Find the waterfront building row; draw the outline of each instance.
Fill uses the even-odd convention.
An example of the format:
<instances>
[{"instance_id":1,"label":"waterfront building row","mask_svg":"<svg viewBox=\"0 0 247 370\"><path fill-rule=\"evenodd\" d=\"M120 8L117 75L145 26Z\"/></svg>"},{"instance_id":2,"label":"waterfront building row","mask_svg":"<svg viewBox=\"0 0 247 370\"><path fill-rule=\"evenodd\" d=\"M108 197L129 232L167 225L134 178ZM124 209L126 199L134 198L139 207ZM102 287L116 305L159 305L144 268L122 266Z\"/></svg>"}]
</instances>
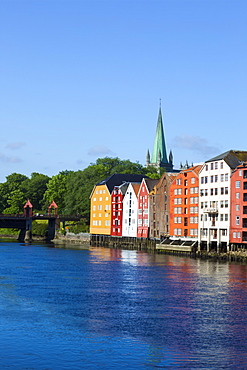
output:
<instances>
[{"instance_id":1,"label":"waterfront building row","mask_svg":"<svg viewBox=\"0 0 247 370\"><path fill-rule=\"evenodd\" d=\"M92 234L146 238L150 237L169 242L197 243L199 249L211 250L211 249L228 251L230 245L247 246L247 152L230 150L201 164L182 169L178 172L165 172L159 180L155 180L139 175L115 174L95 185L91 195L91 207L90 230Z\"/></svg>"}]
</instances>

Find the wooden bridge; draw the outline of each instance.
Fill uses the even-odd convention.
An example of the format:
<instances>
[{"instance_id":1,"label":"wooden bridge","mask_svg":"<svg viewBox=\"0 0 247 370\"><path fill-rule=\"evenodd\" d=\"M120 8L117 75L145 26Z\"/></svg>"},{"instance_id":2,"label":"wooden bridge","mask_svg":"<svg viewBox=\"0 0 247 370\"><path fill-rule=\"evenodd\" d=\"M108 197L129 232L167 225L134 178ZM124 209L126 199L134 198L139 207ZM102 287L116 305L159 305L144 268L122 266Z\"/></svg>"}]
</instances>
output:
<instances>
[{"instance_id":1,"label":"wooden bridge","mask_svg":"<svg viewBox=\"0 0 247 370\"><path fill-rule=\"evenodd\" d=\"M41 214L39 213L33 214L32 205L29 199L24 206L24 214L0 214L0 228L16 228L20 230L18 241L31 241L32 237L32 224L33 220L48 220L48 230L46 238L47 241L54 239L55 235L56 228L59 228L60 222L71 221L79 221L81 217L80 215L75 216L71 215L59 215L57 212L57 204L53 201L48 208L48 214Z\"/></svg>"}]
</instances>

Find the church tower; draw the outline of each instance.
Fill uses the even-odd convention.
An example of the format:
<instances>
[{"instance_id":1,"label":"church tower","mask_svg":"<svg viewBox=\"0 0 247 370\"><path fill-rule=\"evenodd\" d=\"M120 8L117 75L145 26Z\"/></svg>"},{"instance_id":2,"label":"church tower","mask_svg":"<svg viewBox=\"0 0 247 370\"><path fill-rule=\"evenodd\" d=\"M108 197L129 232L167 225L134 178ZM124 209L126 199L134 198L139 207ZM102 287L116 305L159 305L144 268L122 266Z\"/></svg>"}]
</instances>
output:
<instances>
[{"instance_id":1,"label":"church tower","mask_svg":"<svg viewBox=\"0 0 247 370\"><path fill-rule=\"evenodd\" d=\"M158 119L155 138L153 150L151 158L150 157L149 149L146 158L146 166L154 166L157 168L163 168L168 172L172 172L173 170L173 156L171 151L169 155L169 160L168 162L167 156L165 140L163 125L162 115L161 110L161 105L159 108Z\"/></svg>"}]
</instances>

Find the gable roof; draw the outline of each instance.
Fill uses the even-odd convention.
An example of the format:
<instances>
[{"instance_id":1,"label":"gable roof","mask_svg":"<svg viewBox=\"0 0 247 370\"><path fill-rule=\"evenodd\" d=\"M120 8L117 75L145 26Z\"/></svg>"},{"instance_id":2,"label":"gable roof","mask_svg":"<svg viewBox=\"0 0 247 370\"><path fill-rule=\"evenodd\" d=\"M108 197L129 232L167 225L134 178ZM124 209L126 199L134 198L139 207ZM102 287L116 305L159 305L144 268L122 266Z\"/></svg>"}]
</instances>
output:
<instances>
[{"instance_id":1,"label":"gable roof","mask_svg":"<svg viewBox=\"0 0 247 370\"><path fill-rule=\"evenodd\" d=\"M137 182L141 183L141 182L143 178L147 178L148 177L144 175L132 174L114 174L110 176L96 184L96 186L101 185L106 185L110 193L111 193L114 187L114 186L118 186L126 182Z\"/></svg>"},{"instance_id":2,"label":"gable roof","mask_svg":"<svg viewBox=\"0 0 247 370\"><path fill-rule=\"evenodd\" d=\"M154 179L146 178L144 180L146 184L147 188L149 192L153 190L154 186L156 185L159 180L158 179Z\"/></svg>"},{"instance_id":3,"label":"gable roof","mask_svg":"<svg viewBox=\"0 0 247 370\"><path fill-rule=\"evenodd\" d=\"M229 166L232 169L236 168L237 166L243 162L247 161L247 151L230 150L228 151L223 153L211 159L206 161L205 163L221 160L224 160Z\"/></svg>"},{"instance_id":4,"label":"gable roof","mask_svg":"<svg viewBox=\"0 0 247 370\"><path fill-rule=\"evenodd\" d=\"M155 138L153 151L151 159L151 163L156 163L160 162L166 164L168 163L166 151L165 139L163 125L161 109L161 106L159 109L158 120L157 125Z\"/></svg>"}]
</instances>

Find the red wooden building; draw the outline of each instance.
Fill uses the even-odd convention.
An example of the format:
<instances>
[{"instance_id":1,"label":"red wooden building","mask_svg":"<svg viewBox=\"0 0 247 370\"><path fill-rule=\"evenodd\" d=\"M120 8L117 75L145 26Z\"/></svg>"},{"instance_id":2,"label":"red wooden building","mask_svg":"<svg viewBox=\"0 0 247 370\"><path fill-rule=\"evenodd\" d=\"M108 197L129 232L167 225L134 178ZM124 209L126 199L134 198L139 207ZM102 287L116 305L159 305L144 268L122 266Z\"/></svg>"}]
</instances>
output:
<instances>
[{"instance_id":1,"label":"red wooden building","mask_svg":"<svg viewBox=\"0 0 247 370\"><path fill-rule=\"evenodd\" d=\"M230 242L231 244L247 246L247 162L242 163L244 164L238 166L234 171L231 177L231 205L230 228Z\"/></svg>"},{"instance_id":2,"label":"red wooden building","mask_svg":"<svg viewBox=\"0 0 247 370\"><path fill-rule=\"evenodd\" d=\"M155 179L150 179L144 178L142 181L138 194L138 220L137 237L141 237L145 238L149 237L150 218L149 217L149 194L157 183L159 181Z\"/></svg>"}]
</instances>

